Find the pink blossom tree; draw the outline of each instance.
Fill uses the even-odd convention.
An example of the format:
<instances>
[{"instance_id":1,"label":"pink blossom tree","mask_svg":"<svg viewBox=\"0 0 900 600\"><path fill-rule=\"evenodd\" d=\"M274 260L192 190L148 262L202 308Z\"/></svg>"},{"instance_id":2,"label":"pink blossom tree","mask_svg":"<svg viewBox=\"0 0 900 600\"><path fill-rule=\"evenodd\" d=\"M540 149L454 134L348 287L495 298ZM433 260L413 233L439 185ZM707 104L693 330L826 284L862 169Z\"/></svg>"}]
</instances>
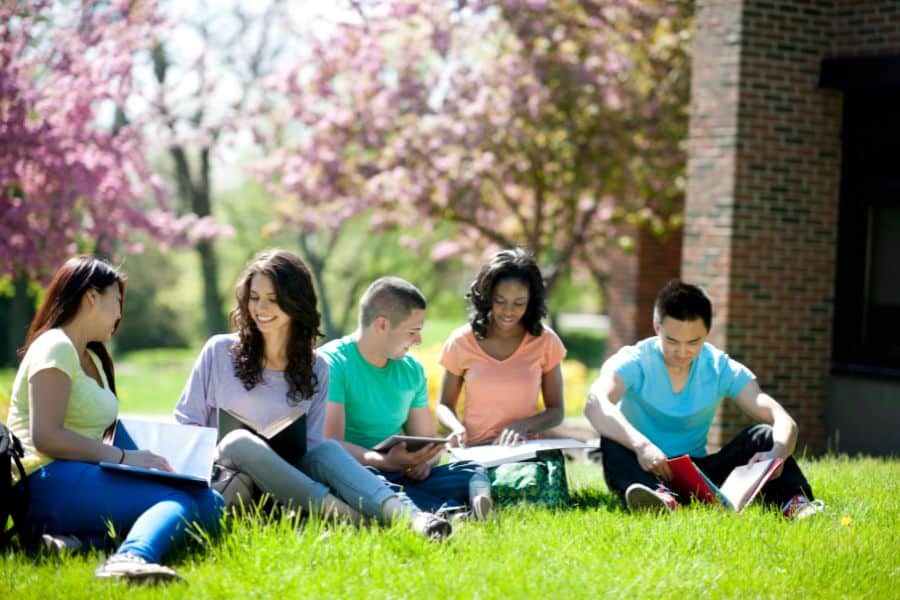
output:
<instances>
[{"instance_id":1,"label":"pink blossom tree","mask_svg":"<svg viewBox=\"0 0 900 600\"><path fill-rule=\"evenodd\" d=\"M65 257L81 251L111 253L118 245L139 243L140 236L172 241L189 223L176 221L162 203L157 181L145 164L141 137L135 129L120 122L113 128L114 107L123 105L131 91L133 56L146 49L159 22L154 1L136 1L55 3L47 0L5 1L0 4L0 276L13 279L16 295L7 344L11 349L21 342L28 280L45 279Z\"/></svg>"},{"instance_id":2,"label":"pink blossom tree","mask_svg":"<svg viewBox=\"0 0 900 600\"><path fill-rule=\"evenodd\" d=\"M310 42L309 57L271 82L272 101L256 134L268 151L256 170L272 192L287 200L280 212L282 222L301 231L337 231L346 220L370 210L373 227L411 227L446 222L455 224L455 234L444 240L410 236L409 245L437 261L461 253L479 262L484 252L519 244L539 254L551 291L559 278L573 272L593 277L602 286L609 267L605 258L610 244L628 246L627 225L648 226L660 233L680 225L688 85L689 3L628 0L490 0L446 2L352 2L356 14Z\"/></svg>"}]
</instances>

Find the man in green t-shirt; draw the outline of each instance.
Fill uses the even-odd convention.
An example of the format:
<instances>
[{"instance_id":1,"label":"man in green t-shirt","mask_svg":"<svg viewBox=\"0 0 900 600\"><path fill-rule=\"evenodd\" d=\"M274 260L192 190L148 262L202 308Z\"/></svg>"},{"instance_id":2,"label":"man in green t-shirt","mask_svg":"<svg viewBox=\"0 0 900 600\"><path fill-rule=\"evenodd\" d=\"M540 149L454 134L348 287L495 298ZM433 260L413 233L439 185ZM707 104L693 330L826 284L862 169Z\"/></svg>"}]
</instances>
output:
<instances>
[{"instance_id":1,"label":"man in green t-shirt","mask_svg":"<svg viewBox=\"0 0 900 600\"><path fill-rule=\"evenodd\" d=\"M338 440L361 464L375 468L391 483L399 485L417 506L427 511L460 507L470 501L477 517L483 518L492 508L486 477L471 462L437 466L443 445L431 444L415 451L408 450L403 442L384 452L373 451L371 447L394 434L435 437L434 419L429 408L424 368L416 359L407 354L410 347L421 343L421 331L424 325L426 304L425 296L409 282L395 277L383 277L372 283L360 300L359 328L352 334L326 344L318 350L329 365L330 377L324 437ZM470 479L475 481L470 495Z\"/></svg>"}]
</instances>

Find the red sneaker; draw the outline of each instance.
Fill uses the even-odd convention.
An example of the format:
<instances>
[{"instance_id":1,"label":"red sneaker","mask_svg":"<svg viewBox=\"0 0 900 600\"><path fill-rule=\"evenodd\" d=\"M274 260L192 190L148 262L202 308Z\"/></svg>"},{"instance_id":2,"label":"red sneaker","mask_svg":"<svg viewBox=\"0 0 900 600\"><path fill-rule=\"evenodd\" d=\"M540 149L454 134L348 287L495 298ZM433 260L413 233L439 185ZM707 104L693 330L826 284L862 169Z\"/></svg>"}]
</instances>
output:
<instances>
[{"instance_id":1,"label":"red sneaker","mask_svg":"<svg viewBox=\"0 0 900 600\"><path fill-rule=\"evenodd\" d=\"M824 502L820 500L813 500L811 501L801 494L796 494L781 508L783 517L788 520L798 520L806 518L824 510L825 506Z\"/></svg>"},{"instance_id":2,"label":"red sneaker","mask_svg":"<svg viewBox=\"0 0 900 600\"><path fill-rule=\"evenodd\" d=\"M625 495L626 503L630 510L634 511L641 510L647 510L661 512L672 512L678 508L679 504L672 494L666 488L661 486L654 490L640 483L634 483L627 488Z\"/></svg>"}]
</instances>

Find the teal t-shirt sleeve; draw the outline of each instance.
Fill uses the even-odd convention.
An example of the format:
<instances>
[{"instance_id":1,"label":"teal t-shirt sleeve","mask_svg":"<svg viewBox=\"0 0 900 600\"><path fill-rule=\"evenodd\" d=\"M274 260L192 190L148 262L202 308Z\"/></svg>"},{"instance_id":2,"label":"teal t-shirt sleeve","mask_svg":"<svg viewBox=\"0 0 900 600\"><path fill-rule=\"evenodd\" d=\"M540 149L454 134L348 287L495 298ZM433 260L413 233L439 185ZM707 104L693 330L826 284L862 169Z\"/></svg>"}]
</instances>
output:
<instances>
[{"instance_id":1,"label":"teal t-shirt sleeve","mask_svg":"<svg viewBox=\"0 0 900 600\"><path fill-rule=\"evenodd\" d=\"M415 369L416 382L414 395L411 404L411 408L429 407L427 387L427 379L423 367L418 361L414 361Z\"/></svg>"},{"instance_id":2,"label":"teal t-shirt sleeve","mask_svg":"<svg viewBox=\"0 0 900 600\"><path fill-rule=\"evenodd\" d=\"M321 355L328 365L329 378L327 400L334 403L345 404L346 396L346 390L344 372L342 365L342 361L331 355L323 352Z\"/></svg>"},{"instance_id":3,"label":"teal t-shirt sleeve","mask_svg":"<svg viewBox=\"0 0 900 600\"><path fill-rule=\"evenodd\" d=\"M719 377L719 388L720 396L724 397L733 398L739 394L749 382L756 378L754 373L744 365L723 353L720 358Z\"/></svg>"},{"instance_id":4,"label":"teal t-shirt sleeve","mask_svg":"<svg viewBox=\"0 0 900 600\"><path fill-rule=\"evenodd\" d=\"M640 350L635 346L626 346L617 351L609 360L609 365L613 368L615 373L622 379L627 389L640 389L643 383L644 374L640 359Z\"/></svg>"}]
</instances>

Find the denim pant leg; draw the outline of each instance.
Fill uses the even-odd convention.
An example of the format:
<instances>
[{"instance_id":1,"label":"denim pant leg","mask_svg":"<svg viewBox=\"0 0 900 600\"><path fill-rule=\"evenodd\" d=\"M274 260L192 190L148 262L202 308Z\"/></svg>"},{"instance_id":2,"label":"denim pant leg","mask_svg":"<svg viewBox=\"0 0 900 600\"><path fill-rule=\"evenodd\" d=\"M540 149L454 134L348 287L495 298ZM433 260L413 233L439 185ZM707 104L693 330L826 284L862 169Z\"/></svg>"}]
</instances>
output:
<instances>
[{"instance_id":1,"label":"denim pant leg","mask_svg":"<svg viewBox=\"0 0 900 600\"><path fill-rule=\"evenodd\" d=\"M259 488L283 504L316 513L330 490L322 483L315 480L282 458L260 437L246 430L238 429L227 434L218 444L216 460L225 466L248 474Z\"/></svg>"},{"instance_id":2,"label":"denim pant leg","mask_svg":"<svg viewBox=\"0 0 900 600\"><path fill-rule=\"evenodd\" d=\"M301 460L298 466L306 474L329 487L335 495L367 516L380 518L382 504L389 498L396 495L385 480L364 467L336 441L325 440L308 451Z\"/></svg>"},{"instance_id":3,"label":"denim pant leg","mask_svg":"<svg viewBox=\"0 0 900 600\"><path fill-rule=\"evenodd\" d=\"M465 461L436 466L431 471L429 477L421 481L414 480L405 476L403 472L389 472L383 474L388 481L402 487L403 492L422 510L433 512L441 508L452 508L465 506L468 502L469 492L469 482L479 471L478 465Z\"/></svg>"},{"instance_id":4,"label":"denim pant leg","mask_svg":"<svg viewBox=\"0 0 900 600\"><path fill-rule=\"evenodd\" d=\"M771 450L773 445L772 426L765 424L758 424L746 428L727 444L717 452L707 456L693 459L700 469L717 485L721 485L734 468L746 464L754 454ZM763 488L760 494L763 501L780 507L796 494L802 494L813 500L811 487L793 457L788 457L784 464L782 473L778 478L770 480Z\"/></svg>"},{"instance_id":5,"label":"denim pant leg","mask_svg":"<svg viewBox=\"0 0 900 600\"><path fill-rule=\"evenodd\" d=\"M193 523L211 533L217 532L224 503L221 496L212 489L188 484L162 482L154 478L106 470L94 464L74 461L57 460L29 475L29 484L31 495L27 524L33 534L66 534L95 538L107 533L107 522L118 532L129 532L117 552L131 552L151 562L159 562L174 544L184 539L186 525Z\"/></svg>"},{"instance_id":6,"label":"denim pant leg","mask_svg":"<svg viewBox=\"0 0 900 600\"><path fill-rule=\"evenodd\" d=\"M636 453L608 437L602 437L600 446L604 476L608 489L623 498L626 490L632 483L640 483L654 489L663 485L663 482L654 475L643 470L639 464Z\"/></svg>"}]
</instances>

